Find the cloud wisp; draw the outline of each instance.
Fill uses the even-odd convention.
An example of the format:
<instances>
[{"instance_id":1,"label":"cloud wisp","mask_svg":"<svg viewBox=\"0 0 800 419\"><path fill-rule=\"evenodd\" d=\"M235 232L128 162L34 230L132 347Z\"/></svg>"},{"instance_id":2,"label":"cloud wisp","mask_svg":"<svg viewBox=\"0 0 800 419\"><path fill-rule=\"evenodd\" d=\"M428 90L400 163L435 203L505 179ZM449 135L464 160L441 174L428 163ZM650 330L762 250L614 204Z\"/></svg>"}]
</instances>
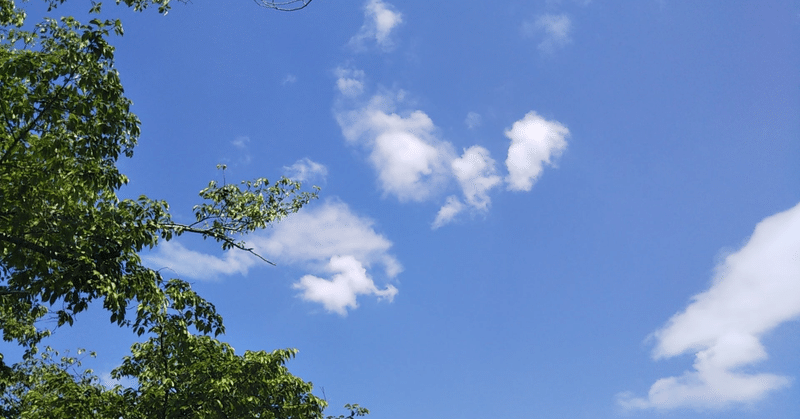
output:
<instances>
[{"instance_id":1,"label":"cloud wisp","mask_svg":"<svg viewBox=\"0 0 800 419\"><path fill-rule=\"evenodd\" d=\"M538 49L545 53L552 53L561 48L567 45L571 42L572 20L565 14L544 14L539 16L533 21L524 22L522 26L522 34L528 37L538 37L543 31L544 37L538 45Z\"/></svg>"},{"instance_id":2,"label":"cloud wisp","mask_svg":"<svg viewBox=\"0 0 800 419\"><path fill-rule=\"evenodd\" d=\"M175 272L178 276L210 281L216 280L223 276L239 274L246 276L250 268L261 262L255 256L243 251L231 251L225 252L222 258L189 249L177 241L170 241L159 244L156 251L143 257L146 264L158 270L166 269Z\"/></svg>"},{"instance_id":3,"label":"cloud wisp","mask_svg":"<svg viewBox=\"0 0 800 419\"><path fill-rule=\"evenodd\" d=\"M357 50L362 50L366 48L366 43L374 41L378 47L384 51L390 51L394 46L394 42L391 36L393 30L404 21L401 13L396 11L392 5L386 2L379 0L369 0L365 3L364 10L365 22L357 34L350 39L350 46Z\"/></svg>"},{"instance_id":4,"label":"cloud wisp","mask_svg":"<svg viewBox=\"0 0 800 419\"><path fill-rule=\"evenodd\" d=\"M708 290L692 297L690 304L681 312L673 316L664 327L653 334L656 344L653 354L655 359L669 358L688 353L695 353L694 369L680 376L659 379L651 387L646 398L634 397L630 392L619 395L619 404L627 409L724 408L734 404L758 401L771 392L790 385L790 378L767 373L746 373L742 369L767 358L767 353L759 338L782 323L800 317L800 204L788 210L771 216L759 222L748 242L739 250L729 255L717 266L712 285Z\"/></svg>"},{"instance_id":5,"label":"cloud wisp","mask_svg":"<svg viewBox=\"0 0 800 419\"><path fill-rule=\"evenodd\" d=\"M313 161L306 157L294 163L292 166L284 167L284 171L286 172L286 176L295 181L301 182L318 181L324 182L328 174L327 168L321 164Z\"/></svg>"}]
</instances>

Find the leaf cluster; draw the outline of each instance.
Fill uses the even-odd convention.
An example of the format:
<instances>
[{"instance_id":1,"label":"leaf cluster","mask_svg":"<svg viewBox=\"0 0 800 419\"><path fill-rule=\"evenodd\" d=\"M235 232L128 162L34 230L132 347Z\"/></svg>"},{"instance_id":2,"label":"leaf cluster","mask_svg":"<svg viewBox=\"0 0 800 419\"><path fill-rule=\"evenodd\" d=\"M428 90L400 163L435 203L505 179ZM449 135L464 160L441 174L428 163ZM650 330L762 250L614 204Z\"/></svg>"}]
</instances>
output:
<instances>
[{"instance_id":1,"label":"leaf cluster","mask_svg":"<svg viewBox=\"0 0 800 419\"><path fill-rule=\"evenodd\" d=\"M107 39L124 34L120 20L92 18L86 25L73 18L47 19L25 30L26 13L11 0L0 0L0 328L4 340L21 344L27 350L22 362L8 366L0 353L0 414L5 417L38 418L321 418L326 402L312 394L312 384L290 374L284 363L295 356L296 349L235 353L231 346L216 339L225 329L213 304L199 296L185 280L163 278L160 273L143 265L139 252L189 232L217 241L224 248L256 252L240 239L246 234L265 228L300 209L318 194L302 191L300 183L284 178L272 184L265 178L233 184L212 182L200 192L201 203L194 207L195 222L187 225L173 221L167 202L148 198L120 199L116 193L129 180L117 169L118 158L131 157L140 133L140 120L133 114L114 63L114 48ZM47 349L37 356L39 344L52 332L42 324L72 325L76 316L96 301L101 302L112 323L129 327L146 341L135 343L120 367L111 372L114 379L133 378L136 386L106 388L90 370L80 371L81 360ZM168 12L171 0L116 0L138 11L156 5L160 13ZM348 406L350 419L369 412L357 405ZM52 10L66 0L45 0ZM93 2L90 13L100 13L101 4Z\"/></svg>"}]
</instances>

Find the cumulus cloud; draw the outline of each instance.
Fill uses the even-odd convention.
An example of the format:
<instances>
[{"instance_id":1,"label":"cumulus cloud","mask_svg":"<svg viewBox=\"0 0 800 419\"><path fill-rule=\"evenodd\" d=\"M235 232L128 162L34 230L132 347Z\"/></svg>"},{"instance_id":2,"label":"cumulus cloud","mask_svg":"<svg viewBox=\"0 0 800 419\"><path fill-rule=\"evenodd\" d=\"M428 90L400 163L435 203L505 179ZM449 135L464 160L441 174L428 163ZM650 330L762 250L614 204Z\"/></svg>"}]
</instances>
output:
<instances>
[{"instance_id":1,"label":"cumulus cloud","mask_svg":"<svg viewBox=\"0 0 800 419\"><path fill-rule=\"evenodd\" d=\"M488 192L501 183L501 178L496 174L495 161L491 158L488 150L482 147L476 145L465 150L461 157L453 160L451 164L452 170L462 189L467 203L476 209L483 211L487 211L490 203Z\"/></svg>"},{"instance_id":2,"label":"cumulus cloud","mask_svg":"<svg viewBox=\"0 0 800 419\"><path fill-rule=\"evenodd\" d=\"M292 166L284 167L287 177L293 180L301 182L305 182L317 180L324 180L328 173L326 167L319 163L313 161L308 158L304 158L294 163Z\"/></svg>"},{"instance_id":3,"label":"cumulus cloud","mask_svg":"<svg viewBox=\"0 0 800 419\"><path fill-rule=\"evenodd\" d=\"M155 269L167 269L173 271L182 277L188 277L201 280L216 280L222 275L230 275L237 274L246 275L249 269L260 261L252 255L243 251L227 251L222 258L188 249L177 241L161 242L153 254L146 255L142 258L147 264Z\"/></svg>"},{"instance_id":4,"label":"cumulus cloud","mask_svg":"<svg viewBox=\"0 0 800 419\"><path fill-rule=\"evenodd\" d=\"M391 301L398 291L394 286L388 285L381 289L376 286L369 272L374 270L377 265L382 266L384 275L388 278L393 278L402 271L402 265L389 253L392 243L373 229L373 221L354 214L345 203L334 200L327 200L321 205L306 209L285 219L274 227L268 234L254 238L248 242L260 252L279 263L287 263L303 266L317 273L303 276L293 287L302 291L300 295L304 300L320 303L329 311L345 316L348 308L356 308L358 295L371 295ZM317 275L330 276L325 278Z\"/></svg>"},{"instance_id":5,"label":"cumulus cloud","mask_svg":"<svg viewBox=\"0 0 800 419\"><path fill-rule=\"evenodd\" d=\"M347 97L355 97L361 95L364 90L364 79L365 75L363 71L355 69L341 67L337 67L334 71L337 78L336 86L341 94Z\"/></svg>"},{"instance_id":6,"label":"cumulus cloud","mask_svg":"<svg viewBox=\"0 0 800 419\"><path fill-rule=\"evenodd\" d=\"M375 295L380 299L387 299L391 302L398 291L394 286L389 285L383 290L378 289L362 264L352 256L333 256L325 268L332 276L329 280L312 275L304 275L294 287L301 290L303 299L323 304L326 310L345 316L348 308L354 309L358 307L356 299L358 295Z\"/></svg>"},{"instance_id":7,"label":"cumulus cloud","mask_svg":"<svg viewBox=\"0 0 800 419\"><path fill-rule=\"evenodd\" d=\"M740 369L767 358L767 353L760 341L760 337L784 322L800 317L800 203L791 209L771 216L758 223L752 236L742 248L726 257L717 268L711 287L706 291L694 296L686 309L672 317L663 328L652 334L657 343L653 355L655 359L668 358L687 353L695 353L694 369L680 376L659 379L652 386L647 397L637 398L626 392L620 396L620 405L629 408L647 408L668 409L685 407L702 408L722 408L732 404L758 401L770 392L790 385L790 378L766 373L746 373Z\"/></svg>"},{"instance_id":8,"label":"cumulus cloud","mask_svg":"<svg viewBox=\"0 0 800 419\"><path fill-rule=\"evenodd\" d=\"M364 48L366 41L370 41L374 40L379 47L385 51L392 50L394 43L391 38L391 31L403 22L402 14L394 10L394 7L389 3L379 0L370 0L365 3L364 9L365 21L359 32L350 40L350 45L359 49Z\"/></svg>"},{"instance_id":9,"label":"cumulus cloud","mask_svg":"<svg viewBox=\"0 0 800 419\"><path fill-rule=\"evenodd\" d=\"M545 14L539 16L533 21L524 22L522 28L523 34L530 37L537 37L540 33L544 32L544 39L537 45L541 52L550 53L565 46L571 42L570 34L572 27L571 19L565 14Z\"/></svg>"},{"instance_id":10,"label":"cumulus cloud","mask_svg":"<svg viewBox=\"0 0 800 419\"><path fill-rule=\"evenodd\" d=\"M508 190L519 191L529 191L540 176L544 165L554 165L553 160L561 155L567 147L566 139L569 135L569 130L557 121L549 121L532 111L525 115L523 119L515 122L510 129L506 130L505 134L511 141L506 162L508 173L506 179Z\"/></svg>"},{"instance_id":11,"label":"cumulus cloud","mask_svg":"<svg viewBox=\"0 0 800 419\"><path fill-rule=\"evenodd\" d=\"M437 229L446 224L452 222L459 213L462 212L465 207L463 203L455 196L449 196L446 200L445 204L440 208L434 221L432 224L432 229Z\"/></svg>"},{"instance_id":12,"label":"cumulus cloud","mask_svg":"<svg viewBox=\"0 0 800 419\"><path fill-rule=\"evenodd\" d=\"M394 100L389 96L375 95L366 106L351 111L338 113L337 118L346 139L353 144L360 144L370 151L369 161L378 173L378 181L385 194L393 195L401 201L423 201L431 197L450 178L448 164L453 154L451 145L437 138L436 129L431 119L424 112L417 110L401 115L393 112ZM402 92L397 95L402 99Z\"/></svg>"},{"instance_id":13,"label":"cumulus cloud","mask_svg":"<svg viewBox=\"0 0 800 419\"><path fill-rule=\"evenodd\" d=\"M320 205L314 205L286 218L269 230L267 234L254 237L247 242L276 262L306 265L315 269L324 270L331 257L348 255L353 257L368 268L381 264L387 277L394 277L402 271L400 263L388 253L392 243L373 229L374 221L354 214L346 204L334 199L328 199Z\"/></svg>"}]
</instances>

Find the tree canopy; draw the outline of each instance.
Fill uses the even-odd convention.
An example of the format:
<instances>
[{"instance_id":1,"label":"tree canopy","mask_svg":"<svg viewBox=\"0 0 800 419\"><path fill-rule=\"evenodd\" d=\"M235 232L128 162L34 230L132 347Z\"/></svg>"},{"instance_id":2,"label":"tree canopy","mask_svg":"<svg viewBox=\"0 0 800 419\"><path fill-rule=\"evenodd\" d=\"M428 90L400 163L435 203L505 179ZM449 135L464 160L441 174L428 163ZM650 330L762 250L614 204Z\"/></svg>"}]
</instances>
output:
<instances>
[{"instance_id":1,"label":"tree canopy","mask_svg":"<svg viewBox=\"0 0 800 419\"><path fill-rule=\"evenodd\" d=\"M219 242L223 248L254 252L239 238L295 212L316 197L316 191L302 191L300 183L284 178L272 183L262 178L235 184L211 182L199 193L203 201L194 207L195 221L187 225L173 221L167 202L150 198L120 199L117 191L129 181L116 167L119 157L131 157L140 133L140 120L133 114L114 63L114 49L108 37L123 34L121 21L94 19L85 24L72 17L47 18L31 27L26 21L26 13L11 0L0 0L0 259L0 328L4 340L22 345L26 350L23 362L8 366L0 353L0 410L7 417L162 417L271 417L321 417L327 402L311 394L312 385L290 374L284 364L296 354L295 349L235 354L233 348L215 338L225 330L215 306L195 293L186 281L165 278L142 263L140 252L188 232ZM135 388L104 388L90 371L79 371L80 361L48 349L37 355L41 343L52 331L42 325L42 319L54 319L56 328L73 324L76 315L97 301L109 312L111 322L128 327L148 340L133 345L130 353L112 375L134 379ZM162 14L169 10L170 0L116 0L139 11L155 5ZM366 409L350 405L350 416L366 414ZM65 0L46 0L53 9ZM90 13L99 13L100 3L93 3Z\"/></svg>"}]
</instances>

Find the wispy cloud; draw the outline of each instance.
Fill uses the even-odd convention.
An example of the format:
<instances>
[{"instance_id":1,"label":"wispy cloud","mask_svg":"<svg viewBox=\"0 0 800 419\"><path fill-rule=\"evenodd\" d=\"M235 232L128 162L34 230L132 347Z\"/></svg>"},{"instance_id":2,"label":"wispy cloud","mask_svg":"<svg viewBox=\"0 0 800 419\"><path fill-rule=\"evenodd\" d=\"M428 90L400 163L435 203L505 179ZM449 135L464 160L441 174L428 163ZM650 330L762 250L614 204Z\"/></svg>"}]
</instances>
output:
<instances>
[{"instance_id":1,"label":"wispy cloud","mask_svg":"<svg viewBox=\"0 0 800 419\"><path fill-rule=\"evenodd\" d=\"M281 82L282 85L289 85L293 84L297 81L297 77L293 74L287 74L283 79Z\"/></svg>"},{"instance_id":2,"label":"wispy cloud","mask_svg":"<svg viewBox=\"0 0 800 419\"><path fill-rule=\"evenodd\" d=\"M216 280L223 276L238 274L247 275L250 268L260 262L255 256L243 251L231 251L225 252L222 258L188 249L177 241L170 241L159 244L156 251L143 257L148 266L158 270L166 269L174 272L181 277L187 277L202 280Z\"/></svg>"},{"instance_id":3,"label":"wispy cloud","mask_svg":"<svg viewBox=\"0 0 800 419\"><path fill-rule=\"evenodd\" d=\"M800 203L791 209L771 216L758 223L752 236L742 248L726 257L716 270L712 285L707 291L694 296L686 309L672 317L664 327L653 334L656 344L653 355L655 359L668 358L687 353L695 353L694 369L679 376L660 379L653 384L646 398L637 398L628 393L621 394L619 400L622 406L633 409L714 408L722 408L733 404L757 401L772 391L788 386L791 380L787 377L764 373L755 374L742 371L742 367L749 366L767 358L767 353L760 341L760 337L780 324L800 316Z\"/></svg>"},{"instance_id":4,"label":"wispy cloud","mask_svg":"<svg viewBox=\"0 0 800 419\"><path fill-rule=\"evenodd\" d=\"M553 165L555 159L563 153L567 146L566 139L569 135L569 130L559 122L546 120L535 112L531 111L522 119L515 122L510 129L506 130L505 134L511 141L506 162L508 173L506 180L509 190L518 191L529 191L540 176L544 165Z\"/></svg>"},{"instance_id":5,"label":"wispy cloud","mask_svg":"<svg viewBox=\"0 0 800 419\"><path fill-rule=\"evenodd\" d=\"M480 126L482 122L482 118L481 115L476 112L469 112L466 117L464 123L465 121L465 123L469 129L474 129Z\"/></svg>"},{"instance_id":6,"label":"wispy cloud","mask_svg":"<svg viewBox=\"0 0 800 419\"><path fill-rule=\"evenodd\" d=\"M252 159L249 149L250 138L247 136L237 136L231 143L234 147L239 155L238 161L235 163L246 165L250 163Z\"/></svg>"},{"instance_id":7,"label":"wispy cloud","mask_svg":"<svg viewBox=\"0 0 800 419\"><path fill-rule=\"evenodd\" d=\"M440 208L434 221L432 224L432 229L437 229L453 221L457 215L463 211L465 207L463 203L459 200L457 196L451 195L446 200L444 205Z\"/></svg>"},{"instance_id":8,"label":"wispy cloud","mask_svg":"<svg viewBox=\"0 0 800 419\"><path fill-rule=\"evenodd\" d=\"M366 42L374 40L379 48L385 51L391 50L394 45L391 35L393 29L403 22L402 14L396 11L392 5L386 2L379 0L370 0L365 3L364 9L365 21L359 32L350 40L350 45L357 49L364 49Z\"/></svg>"},{"instance_id":9,"label":"wispy cloud","mask_svg":"<svg viewBox=\"0 0 800 419\"><path fill-rule=\"evenodd\" d=\"M361 95L364 90L364 80L365 76L364 71L345 67L337 67L334 71L335 76L337 77L336 86L340 93L346 97L355 97Z\"/></svg>"},{"instance_id":10,"label":"wispy cloud","mask_svg":"<svg viewBox=\"0 0 800 419\"><path fill-rule=\"evenodd\" d=\"M308 158L304 158L294 163L292 166L284 167L284 171L286 172L286 176L295 181L301 182L318 181L324 181L328 173L327 168L321 164L313 161Z\"/></svg>"},{"instance_id":11,"label":"wispy cloud","mask_svg":"<svg viewBox=\"0 0 800 419\"><path fill-rule=\"evenodd\" d=\"M558 49L564 47L572 41L570 35L572 28L572 20L565 14L544 14L539 16L533 21L527 21L522 24L522 34L528 37L538 38L543 33L543 37L538 47L542 52L551 53Z\"/></svg>"}]
</instances>

